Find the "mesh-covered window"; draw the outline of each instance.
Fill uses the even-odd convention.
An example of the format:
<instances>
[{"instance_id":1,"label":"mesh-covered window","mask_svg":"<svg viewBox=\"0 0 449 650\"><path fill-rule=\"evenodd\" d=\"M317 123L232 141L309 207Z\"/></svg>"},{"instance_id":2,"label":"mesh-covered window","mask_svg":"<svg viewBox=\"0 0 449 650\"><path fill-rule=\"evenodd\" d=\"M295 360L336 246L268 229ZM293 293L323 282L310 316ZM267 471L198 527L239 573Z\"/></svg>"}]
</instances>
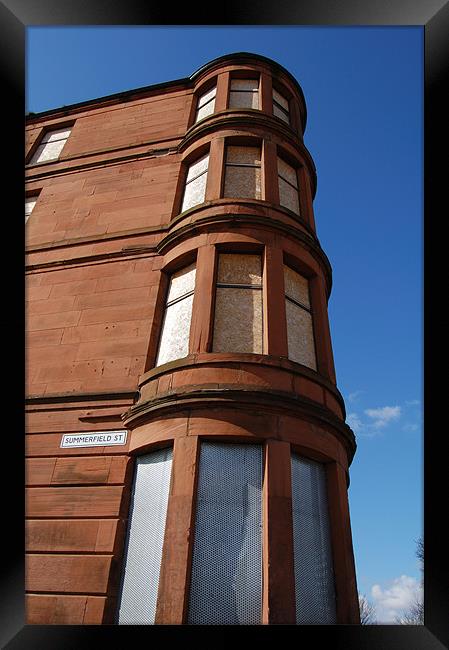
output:
<instances>
[{"instance_id":1,"label":"mesh-covered window","mask_svg":"<svg viewBox=\"0 0 449 650\"><path fill-rule=\"evenodd\" d=\"M227 146L226 153L224 192L224 197L233 198L261 198L261 152L260 147L234 146Z\"/></svg>"},{"instance_id":2,"label":"mesh-covered window","mask_svg":"<svg viewBox=\"0 0 449 650\"><path fill-rule=\"evenodd\" d=\"M290 120L289 103L287 99L276 90L273 87L273 114L281 119L288 124L290 124Z\"/></svg>"},{"instance_id":3,"label":"mesh-covered window","mask_svg":"<svg viewBox=\"0 0 449 650\"><path fill-rule=\"evenodd\" d=\"M278 169L278 175L279 191L280 205L286 207L299 215L300 213L299 198L298 179L296 169L291 166L282 159L283 158L277 157Z\"/></svg>"},{"instance_id":4,"label":"mesh-covered window","mask_svg":"<svg viewBox=\"0 0 449 650\"><path fill-rule=\"evenodd\" d=\"M188 624L244 625L260 624L262 603L262 447L258 445L219 444L203 442L200 453L193 555L189 603Z\"/></svg>"},{"instance_id":5,"label":"mesh-covered window","mask_svg":"<svg viewBox=\"0 0 449 650\"><path fill-rule=\"evenodd\" d=\"M259 83L257 79L231 79L229 99L229 108L246 108L259 109Z\"/></svg>"},{"instance_id":6,"label":"mesh-covered window","mask_svg":"<svg viewBox=\"0 0 449 650\"><path fill-rule=\"evenodd\" d=\"M284 279L286 312L288 347L288 358L316 370L316 359L312 316L309 295L309 291L308 280L289 267L284 264Z\"/></svg>"},{"instance_id":7,"label":"mesh-covered window","mask_svg":"<svg viewBox=\"0 0 449 650\"><path fill-rule=\"evenodd\" d=\"M197 107L196 112L195 123L207 116L213 113L215 108L216 86L215 86L198 97Z\"/></svg>"},{"instance_id":8,"label":"mesh-covered window","mask_svg":"<svg viewBox=\"0 0 449 650\"><path fill-rule=\"evenodd\" d=\"M71 128L66 128L62 129L59 129L46 132L43 136L41 141L36 150L30 162L30 164L53 160L57 159L60 155L65 144L71 132Z\"/></svg>"},{"instance_id":9,"label":"mesh-covered window","mask_svg":"<svg viewBox=\"0 0 449 650\"><path fill-rule=\"evenodd\" d=\"M239 352L262 353L263 349L262 314L262 267L260 255L236 254L220 254L219 258L216 291L213 345L213 351L220 352Z\"/></svg>"},{"instance_id":10,"label":"mesh-covered window","mask_svg":"<svg viewBox=\"0 0 449 650\"><path fill-rule=\"evenodd\" d=\"M37 197L30 197L25 199L25 223L26 223L34 208L37 200Z\"/></svg>"},{"instance_id":11,"label":"mesh-covered window","mask_svg":"<svg viewBox=\"0 0 449 650\"><path fill-rule=\"evenodd\" d=\"M189 338L195 281L196 268L193 264L173 274L170 280L157 358L156 366L184 357L188 355Z\"/></svg>"},{"instance_id":12,"label":"mesh-covered window","mask_svg":"<svg viewBox=\"0 0 449 650\"><path fill-rule=\"evenodd\" d=\"M292 453L292 499L294 546L294 560L296 603L296 624L332 624L336 622L334 579L327 494L325 465Z\"/></svg>"},{"instance_id":13,"label":"mesh-covered window","mask_svg":"<svg viewBox=\"0 0 449 650\"><path fill-rule=\"evenodd\" d=\"M137 458L135 475L130 510L127 541L124 558L120 601L118 611L118 623L135 625L144 624L154 624L167 509L172 462L172 450L167 448Z\"/></svg>"},{"instance_id":14,"label":"mesh-covered window","mask_svg":"<svg viewBox=\"0 0 449 650\"><path fill-rule=\"evenodd\" d=\"M181 211L182 212L194 206L204 202L206 189L209 154L207 154L191 165L188 170Z\"/></svg>"}]
</instances>

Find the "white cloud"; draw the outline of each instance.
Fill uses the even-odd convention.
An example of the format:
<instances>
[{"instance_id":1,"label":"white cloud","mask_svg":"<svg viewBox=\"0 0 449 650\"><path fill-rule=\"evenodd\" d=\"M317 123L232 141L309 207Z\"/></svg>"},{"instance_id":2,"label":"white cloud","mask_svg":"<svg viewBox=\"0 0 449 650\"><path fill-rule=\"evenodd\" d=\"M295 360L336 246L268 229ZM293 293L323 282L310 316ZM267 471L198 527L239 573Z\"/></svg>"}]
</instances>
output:
<instances>
[{"instance_id":1,"label":"white cloud","mask_svg":"<svg viewBox=\"0 0 449 650\"><path fill-rule=\"evenodd\" d=\"M358 397L366 391L361 390L357 390L348 394L348 401L352 403L356 402Z\"/></svg>"},{"instance_id":2,"label":"white cloud","mask_svg":"<svg viewBox=\"0 0 449 650\"><path fill-rule=\"evenodd\" d=\"M349 413L346 418L346 422L356 434L362 433L361 432L363 428L363 425L359 417L356 413Z\"/></svg>"},{"instance_id":3,"label":"white cloud","mask_svg":"<svg viewBox=\"0 0 449 650\"><path fill-rule=\"evenodd\" d=\"M399 418L401 414L401 406L395 406L393 407L389 406L385 406L374 409L366 409L364 412L369 418L374 419L374 423L371 425L376 429L383 428L391 421Z\"/></svg>"},{"instance_id":4,"label":"white cloud","mask_svg":"<svg viewBox=\"0 0 449 650\"><path fill-rule=\"evenodd\" d=\"M415 578L406 575L402 575L389 583L385 589L378 584L372 585L371 594L376 610L376 616L378 623L395 623L397 618L401 616L405 610L408 610L416 600L422 600L422 587L419 581Z\"/></svg>"}]
</instances>

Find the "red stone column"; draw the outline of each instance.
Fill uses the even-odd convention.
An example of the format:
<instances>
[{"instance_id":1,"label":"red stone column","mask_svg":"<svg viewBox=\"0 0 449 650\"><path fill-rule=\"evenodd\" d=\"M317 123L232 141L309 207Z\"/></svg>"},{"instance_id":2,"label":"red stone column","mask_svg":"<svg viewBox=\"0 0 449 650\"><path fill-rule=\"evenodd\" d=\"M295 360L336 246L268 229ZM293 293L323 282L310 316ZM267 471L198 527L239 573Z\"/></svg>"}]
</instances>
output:
<instances>
[{"instance_id":1,"label":"red stone column","mask_svg":"<svg viewBox=\"0 0 449 650\"><path fill-rule=\"evenodd\" d=\"M224 140L223 136L218 138L214 138L210 143L209 160L205 200L210 201L219 198L221 193L221 184L223 172L224 146Z\"/></svg>"},{"instance_id":2,"label":"red stone column","mask_svg":"<svg viewBox=\"0 0 449 650\"><path fill-rule=\"evenodd\" d=\"M286 321L284 289L283 266L283 254L282 249L267 245L265 248L264 267L263 285L264 289L264 337L263 348L265 354L284 357L288 356L287 326Z\"/></svg>"},{"instance_id":3,"label":"red stone column","mask_svg":"<svg viewBox=\"0 0 449 650\"><path fill-rule=\"evenodd\" d=\"M196 273L195 292L192 310L192 318L190 332L189 353L209 352L211 348L213 333L213 311L215 287L215 263L216 257L214 245L208 245L199 248L197 256Z\"/></svg>"},{"instance_id":4,"label":"red stone column","mask_svg":"<svg viewBox=\"0 0 449 650\"><path fill-rule=\"evenodd\" d=\"M199 446L197 436L175 438L174 447L171 483L167 513L165 534L159 581L158 598L155 621L156 624L182 624L186 622L188 602L188 593L193 542L192 531L194 519L194 503L195 497Z\"/></svg>"},{"instance_id":5,"label":"red stone column","mask_svg":"<svg viewBox=\"0 0 449 650\"><path fill-rule=\"evenodd\" d=\"M224 72L217 75L217 89L215 101L215 112L225 111L228 105L228 100L230 81L230 72Z\"/></svg>"},{"instance_id":6,"label":"red stone column","mask_svg":"<svg viewBox=\"0 0 449 650\"><path fill-rule=\"evenodd\" d=\"M326 292L324 281L321 275L316 275L309 283L311 298L314 329L314 333L317 361L317 371L329 379L332 383L336 383L335 367L334 366L327 306Z\"/></svg>"},{"instance_id":7,"label":"red stone column","mask_svg":"<svg viewBox=\"0 0 449 650\"><path fill-rule=\"evenodd\" d=\"M291 481L291 456L289 443L277 440L269 439L265 445L265 456L263 498L263 595L262 624L296 624L295 588L293 554L293 531Z\"/></svg>"},{"instance_id":8,"label":"red stone column","mask_svg":"<svg viewBox=\"0 0 449 650\"><path fill-rule=\"evenodd\" d=\"M262 72L260 76L260 88L261 110L266 113L272 115L273 113L272 81L272 78L270 74Z\"/></svg>"},{"instance_id":9,"label":"red stone column","mask_svg":"<svg viewBox=\"0 0 449 650\"><path fill-rule=\"evenodd\" d=\"M353 550L350 522L346 477L346 473L343 467L337 462L331 462L326 465L327 472L328 498L335 585L336 589L336 605L337 623L354 624L360 624L360 617Z\"/></svg>"}]
</instances>

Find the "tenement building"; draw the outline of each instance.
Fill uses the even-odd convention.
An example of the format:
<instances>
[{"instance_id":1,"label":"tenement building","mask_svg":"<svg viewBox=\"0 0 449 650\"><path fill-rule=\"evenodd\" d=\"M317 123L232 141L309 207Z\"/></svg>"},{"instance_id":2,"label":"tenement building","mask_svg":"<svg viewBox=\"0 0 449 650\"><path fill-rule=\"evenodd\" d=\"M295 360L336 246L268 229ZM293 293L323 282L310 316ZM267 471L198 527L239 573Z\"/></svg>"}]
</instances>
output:
<instances>
[{"instance_id":1,"label":"tenement building","mask_svg":"<svg viewBox=\"0 0 449 650\"><path fill-rule=\"evenodd\" d=\"M26 617L29 624L358 624L359 614L348 504L348 470L355 451L355 438L345 421L344 403L336 383L327 310L332 278L331 267L316 235L313 208L317 177L313 161L303 141L307 110L301 87L287 70L263 56L237 52L208 62L189 77L108 96L27 116L26 187L26 364L27 390Z\"/></svg>"}]
</instances>

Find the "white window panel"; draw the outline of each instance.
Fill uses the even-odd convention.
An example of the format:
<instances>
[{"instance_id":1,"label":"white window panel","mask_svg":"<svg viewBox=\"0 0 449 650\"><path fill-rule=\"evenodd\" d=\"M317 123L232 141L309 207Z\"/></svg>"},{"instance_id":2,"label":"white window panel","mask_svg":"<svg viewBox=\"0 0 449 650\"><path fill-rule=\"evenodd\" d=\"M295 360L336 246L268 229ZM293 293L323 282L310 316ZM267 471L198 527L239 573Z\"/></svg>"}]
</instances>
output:
<instances>
[{"instance_id":1,"label":"white window panel","mask_svg":"<svg viewBox=\"0 0 449 650\"><path fill-rule=\"evenodd\" d=\"M193 294L167 307L166 307L162 332L156 364L158 366L173 360L183 358L188 355L190 327L191 321L193 298Z\"/></svg>"},{"instance_id":2,"label":"white window panel","mask_svg":"<svg viewBox=\"0 0 449 650\"><path fill-rule=\"evenodd\" d=\"M72 129L59 129L57 130L49 131L43 135L41 142L37 148L30 162L32 164L58 159L69 136Z\"/></svg>"},{"instance_id":3,"label":"white window panel","mask_svg":"<svg viewBox=\"0 0 449 650\"><path fill-rule=\"evenodd\" d=\"M209 156L208 154L190 166L187 175L185 188L181 211L184 211L194 206L204 202L206 189Z\"/></svg>"},{"instance_id":4,"label":"white window panel","mask_svg":"<svg viewBox=\"0 0 449 650\"><path fill-rule=\"evenodd\" d=\"M166 448L137 458L135 475L129 517L129 526L125 554L118 617L118 624L142 625L155 623L156 606L166 520L172 462L172 449Z\"/></svg>"},{"instance_id":5,"label":"white window panel","mask_svg":"<svg viewBox=\"0 0 449 650\"><path fill-rule=\"evenodd\" d=\"M44 134L42 138L42 143L51 142L59 140L67 140L71 132L71 129L60 129L56 130L49 131Z\"/></svg>"},{"instance_id":6,"label":"white window panel","mask_svg":"<svg viewBox=\"0 0 449 650\"><path fill-rule=\"evenodd\" d=\"M198 98L197 113L195 123L207 116L213 113L215 108L216 87L215 87L205 93Z\"/></svg>"},{"instance_id":7,"label":"white window panel","mask_svg":"<svg viewBox=\"0 0 449 650\"><path fill-rule=\"evenodd\" d=\"M286 306L287 335L288 341L288 358L294 361L310 368L316 371L316 364L312 315L305 309L287 299L285 302Z\"/></svg>"},{"instance_id":8,"label":"white window panel","mask_svg":"<svg viewBox=\"0 0 449 650\"><path fill-rule=\"evenodd\" d=\"M156 362L156 366L184 357L188 355L190 329L195 281L195 265L193 264L173 274L170 281L161 334L158 353Z\"/></svg>"},{"instance_id":9,"label":"white window panel","mask_svg":"<svg viewBox=\"0 0 449 650\"><path fill-rule=\"evenodd\" d=\"M26 223L29 217L35 206L37 199L33 197L25 199L25 223Z\"/></svg>"},{"instance_id":10,"label":"white window panel","mask_svg":"<svg viewBox=\"0 0 449 650\"><path fill-rule=\"evenodd\" d=\"M167 300L168 304L172 301L193 291L195 286L195 278L196 270L195 263L182 269L171 276Z\"/></svg>"}]
</instances>

